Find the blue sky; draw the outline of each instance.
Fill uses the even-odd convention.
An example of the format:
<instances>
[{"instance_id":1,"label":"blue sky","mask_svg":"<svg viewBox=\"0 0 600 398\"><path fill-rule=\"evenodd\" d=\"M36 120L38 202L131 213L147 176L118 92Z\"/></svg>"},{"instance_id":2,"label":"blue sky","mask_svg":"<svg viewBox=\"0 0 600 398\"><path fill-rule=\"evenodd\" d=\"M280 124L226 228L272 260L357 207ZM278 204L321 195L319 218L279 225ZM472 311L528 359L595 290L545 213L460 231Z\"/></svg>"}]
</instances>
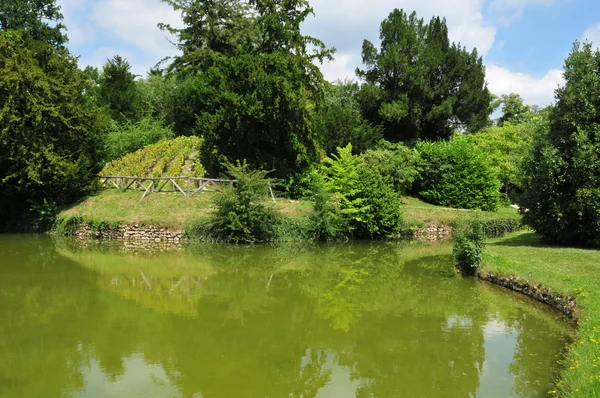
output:
<instances>
[{"instance_id":1,"label":"blue sky","mask_svg":"<svg viewBox=\"0 0 600 398\"><path fill-rule=\"evenodd\" d=\"M329 45L337 48L336 61L321 67L327 79L353 78L355 68L361 65L360 49L364 38L378 44L379 24L393 8L402 8L408 12L415 11L426 20L435 15L446 16L452 40L459 41L468 48L476 47L484 58L489 89L497 95L513 92L520 93L527 103L543 106L553 103L554 91L562 82L562 66L575 40L588 39L600 45L600 2L591 0L327 0L311 0L316 16L307 20L303 27L305 33L319 38ZM58 0L65 18L72 53L80 57L80 66L92 65L100 68L106 59L118 54L128 59L135 73L145 75L149 68L164 57L177 53L164 35L156 26L159 21L181 26L180 16L167 5L157 0Z\"/></svg>"}]
</instances>

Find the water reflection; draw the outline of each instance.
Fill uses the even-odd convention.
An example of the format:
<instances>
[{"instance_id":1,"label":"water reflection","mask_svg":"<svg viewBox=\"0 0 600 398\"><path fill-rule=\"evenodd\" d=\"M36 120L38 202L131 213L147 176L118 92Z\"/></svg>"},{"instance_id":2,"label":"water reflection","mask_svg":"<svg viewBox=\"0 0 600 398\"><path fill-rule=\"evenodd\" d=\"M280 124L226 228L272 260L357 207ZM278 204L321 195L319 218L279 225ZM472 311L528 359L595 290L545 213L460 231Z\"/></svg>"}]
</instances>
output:
<instances>
[{"instance_id":1,"label":"water reflection","mask_svg":"<svg viewBox=\"0 0 600 398\"><path fill-rule=\"evenodd\" d=\"M103 396L250 397L442 397L545 396L570 329L559 316L520 297L474 281L456 277L451 270L447 246L405 246L394 244L262 247L198 246L182 251L133 255L102 246L87 248L68 242L53 242L43 238L1 236L0 247L0 397L60 396L95 397Z\"/></svg>"}]
</instances>

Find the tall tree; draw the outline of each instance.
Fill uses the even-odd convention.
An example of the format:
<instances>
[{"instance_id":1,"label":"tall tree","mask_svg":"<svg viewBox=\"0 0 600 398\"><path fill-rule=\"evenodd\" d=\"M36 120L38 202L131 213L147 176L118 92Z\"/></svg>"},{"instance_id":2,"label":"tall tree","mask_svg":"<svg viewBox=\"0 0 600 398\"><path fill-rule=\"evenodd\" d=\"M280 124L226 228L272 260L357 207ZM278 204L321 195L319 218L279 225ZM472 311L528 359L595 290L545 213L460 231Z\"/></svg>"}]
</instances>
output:
<instances>
[{"instance_id":1,"label":"tall tree","mask_svg":"<svg viewBox=\"0 0 600 398\"><path fill-rule=\"evenodd\" d=\"M132 119L136 117L140 107L140 97L136 87L135 76L131 71L131 66L125 59L116 54L112 59L107 60L103 67L102 72L99 78L98 94L100 104L109 108L111 115L113 119L121 122Z\"/></svg>"},{"instance_id":2,"label":"tall tree","mask_svg":"<svg viewBox=\"0 0 600 398\"><path fill-rule=\"evenodd\" d=\"M22 217L29 210L30 202L39 203L45 200L59 204L65 204L78 199L93 189L97 180L96 173L100 171L103 148L102 130L96 109L82 93L86 84L83 74L78 68L76 59L44 42L32 40L19 31L0 32L0 192L0 225Z\"/></svg>"},{"instance_id":3,"label":"tall tree","mask_svg":"<svg viewBox=\"0 0 600 398\"><path fill-rule=\"evenodd\" d=\"M181 12L183 21L185 27L179 29L167 24L159 24L160 28L176 36L178 40L177 47L183 54L174 58L168 69L176 71L180 74L196 72L200 69L205 69L213 65L220 57L233 55L241 51L246 43L253 38L248 33L250 21L250 9L246 0L161 0Z\"/></svg>"},{"instance_id":4,"label":"tall tree","mask_svg":"<svg viewBox=\"0 0 600 398\"><path fill-rule=\"evenodd\" d=\"M380 126L372 126L362 117L357 98L360 87L357 83L349 81L338 81L337 83L328 85L323 106L315 110L313 118L318 139L322 148L327 155L334 153L338 147L345 147L350 142L355 153L361 153L376 146L380 139L383 138Z\"/></svg>"},{"instance_id":5,"label":"tall tree","mask_svg":"<svg viewBox=\"0 0 600 398\"><path fill-rule=\"evenodd\" d=\"M228 17L211 28L209 23L194 30L193 21L188 21L186 27L179 31L179 45L184 54L175 58L172 67L184 81L175 97L181 107L183 125L189 129L186 133L176 126L177 132L204 136L205 150L213 167L217 167L219 155L234 160L246 159L250 165L275 171L276 176L287 176L306 167L317 158L317 144L309 110L322 101L325 84L324 78L314 62L330 58L333 52L317 39L303 35L299 26L312 11L305 0L252 0L243 4L244 14L221 14ZM193 10L203 10L206 15L198 15L197 20L209 20L211 0L188 1L183 11L185 16ZM215 36L235 45L216 45ZM233 3L229 1L219 1L219 7ZM225 30L217 35L215 29Z\"/></svg>"},{"instance_id":6,"label":"tall tree","mask_svg":"<svg viewBox=\"0 0 600 398\"><path fill-rule=\"evenodd\" d=\"M487 124L489 111L490 95L485 82L485 73L481 58L475 49L471 52L449 41L446 21L435 16L427 25L413 13L409 15L396 8L381 24L380 33L381 44L379 49L366 39L363 44L362 54L365 70L357 69L357 74L366 81L360 96L364 114L372 123L384 125L386 139L394 142L419 138L431 140L449 137L455 129L475 131Z\"/></svg>"},{"instance_id":7,"label":"tall tree","mask_svg":"<svg viewBox=\"0 0 600 398\"><path fill-rule=\"evenodd\" d=\"M56 4L56 0L0 0L0 30L24 30L35 40L45 41L51 44L56 48L63 48L68 40L67 36L63 33L64 25L62 24L63 16L60 12L61 7Z\"/></svg>"},{"instance_id":8,"label":"tall tree","mask_svg":"<svg viewBox=\"0 0 600 398\"><path fill-rule=\"evenodd\" d=\"M600 51L593 49L590 43L581 44L576 42L564 66L565 86L556 90L557 103L550 116L550 127L535 138L531 156L525 164L524 171L524 193L520 201L521 207L528 209L524 213L524 220L536 230L545 240L560 244L600 247Z\"/></svg>"},{"instance_id":9,"label":"tall tree","mask_svg":"<svg viewBox=\"0 0 600 398\"><path fill-rule=\"evenodd\" d=\"M493 108L502 107L502 115L498 120L497 125L501 127L507 122L514 124L519 124L525 122L535 116L536 112L536 109L524 104L522 97L518 94L513 93L509 94L504 94L498 99L494 101Z\"/></svg>"}]
</instances>

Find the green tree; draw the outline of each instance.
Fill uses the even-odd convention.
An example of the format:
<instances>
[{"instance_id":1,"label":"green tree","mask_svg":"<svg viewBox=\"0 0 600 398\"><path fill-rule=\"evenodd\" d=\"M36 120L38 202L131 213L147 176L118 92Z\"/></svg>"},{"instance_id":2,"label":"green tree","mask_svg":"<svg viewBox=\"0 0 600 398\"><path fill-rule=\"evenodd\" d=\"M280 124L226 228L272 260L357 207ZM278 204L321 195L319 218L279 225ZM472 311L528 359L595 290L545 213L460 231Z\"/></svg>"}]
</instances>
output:
<instances>
[{"instance_id":1,"label":"green tree","mask_svg":"<svg viewBox=\"0 0 600 398\"><path fill-rule=\"evenodd\" d=\"M239 0L161 0L182 13L184 26L180 29L167 24L159 24L160 28L178 37L177 47L183 54L175 57L167 69L170 71L175 71L179 74L195 74L212 66L221 58L235 55L248 49L255 38L250 32L252 20L250 13L251 9L247 1Z\"/></svg>"},{"instance_id":2,"label":"green tree","mask_svg":"<svg viewBox=\"0 0 600 398\"><path fill-rule=\"evenodd\" d=\"M590 43L581 44L576 42L565 64L564 70L565 86L556 91L557 103L550 116L550 126L548 130L539 134L535 139L531 155L524 164L524 191L520 203L524 210L524 221L534 228L545 240L558 244L600 247L600 51L593 49Z\"/></svg>"},{"instance_id":3,"label":"green tree","mask_svg":"<svg viewBox=\"0 0 600 398\"><path fill-rule=\"evenodd\" d=\"M325 95L325 99L321 107L315 109L314 116L316 134L322 147L326 154L331 154L339 147L343 147L351 143L355 152L360 153L375 146L382 137L381 126L373 126L362 117L360 108L357 98L360 88L357 83L349 81L338 81L336 84L328 85Z\"/></svg>"},{"instance_id":4,"label":"green tree","mask_svg":"<svg viewBox=\"0 0 600 398\"><path fill-rule=\"evenodd\" d=\"M23 216L31 203L55 202L60 205L76 200L94 189L103 153L103 130L96 107L83 95L85 78L77 66L77 60L46 43L32 40L18 31L0 32L0 192L0 220L6 224Z\"/></svg>"},{"instance_id":5,"label":"green tree","mask_svg":"<svg viewBox=\"0 0 600 398\"><path fill-rule=\"evenodd\" d=\"M317 39L300 34L300 25L312 11L305 0L280 2L272 0L249 1L248 6L234 12L233 2L220 2L216 11L208 6L214 2L197 0L184 4L170 2L187 14L197 15L195 20L184 19L186 28L173 31L179 35L179 45L184 54L175 58L171 67L185 81L175 96L181 107L182 119L176 122L175 131L179 134L202 135L205 139L203 153L209 156L208 163L214 173L218 168L220 155L232 159L246 159L253 168L273 169L276 176L286 177L305 169L317 159L318 148L310 113L311 106L318 106L322 101L325 82L319 69L313 62L330 58L333 51ZM213 11L222 17L213 19ZM216 34L215 29L224 31Z\"/></svg>"},{"instance_id":6,"label":"green tree","mask_svg":"<svg viewBox=\"0 0 600 398\"><path fill-rule=\"evenodd\" d=\"M498 120L497 125L501 127L504 123L509 122L513 124L519 124L525 122L535 116L535 108L525 105L520 95L515 93L504 94L498 99L494 101L493 107L496 108L501 107L503 114Z\"/></svg>"},{"instance_id":7,"label":"green tree","mask_svg":"<svg viewBox=\"0 0 600 398\"><path fill-rule=\"evenodd\" d=\"M485 70L476 49L469 53L459 45L450 43L445 19L434 17L427 25L413 13L409 15L395 8L381 24L380 33L381 44L379 51L368 39L363 42L362 54L365 70L357 69L357 73L366 83L360 96L365 117L373 124L383 124L386 139L395 142L414 139L433 140L447 138L457 129L476 131L488 123L489 107L491 98L485 82Z\"/></svg>"},{"instance_id":8,"label":"green tree","mask_svg":"<svg viewBox=\"0 0 600 398\"><path fill-rule=\"evenodd\" d=\"M25 31L35 40L44 41L49 43L55 47L63 49L68 40L67 36L63 33L64 25L62 24L63 16L60 12L61 7L56 4L56 0L0 0L0 30L4 31L9 30L21 30Z\"/></svg>"},{"instance_id":9,"label":"green tree","mask_svg":"<svg viewBox=\"0 0 600 398\"><path fill-rule=\"evenodd\" d=\"M107 60L103 67L102 72L99 77L98 86L98 96L100 105L107 106L113 119L122 122L136 118L140 109L140 97L136 85L135 76L131 71L131 66L125 59L116 54L112 59Z\"/></svg>"}]
</instances>

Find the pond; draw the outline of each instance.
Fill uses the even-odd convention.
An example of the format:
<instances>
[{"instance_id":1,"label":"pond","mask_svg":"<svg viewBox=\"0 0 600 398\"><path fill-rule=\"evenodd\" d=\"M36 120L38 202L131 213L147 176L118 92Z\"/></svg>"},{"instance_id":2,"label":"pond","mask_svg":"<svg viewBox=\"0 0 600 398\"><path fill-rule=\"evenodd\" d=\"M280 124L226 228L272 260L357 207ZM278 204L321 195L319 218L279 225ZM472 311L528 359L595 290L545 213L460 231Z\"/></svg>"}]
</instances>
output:
<instances>
[{"instance_id":1,"label":"pond","mask_svg":"<svg viewBox=\"0 0 600 398\"><path fill-rule=\"evenodd\" d=\"M525 297L473 279L457 277L451 268L450 246L401 243L357 243L338 245L295 245L242 247L210 245L141 249L121 243L80 242L32 236L0 235L0 397L295 397L545 397L560 369L558 364L574 332L564 316Z\"/></svg>"}]
</instances>

